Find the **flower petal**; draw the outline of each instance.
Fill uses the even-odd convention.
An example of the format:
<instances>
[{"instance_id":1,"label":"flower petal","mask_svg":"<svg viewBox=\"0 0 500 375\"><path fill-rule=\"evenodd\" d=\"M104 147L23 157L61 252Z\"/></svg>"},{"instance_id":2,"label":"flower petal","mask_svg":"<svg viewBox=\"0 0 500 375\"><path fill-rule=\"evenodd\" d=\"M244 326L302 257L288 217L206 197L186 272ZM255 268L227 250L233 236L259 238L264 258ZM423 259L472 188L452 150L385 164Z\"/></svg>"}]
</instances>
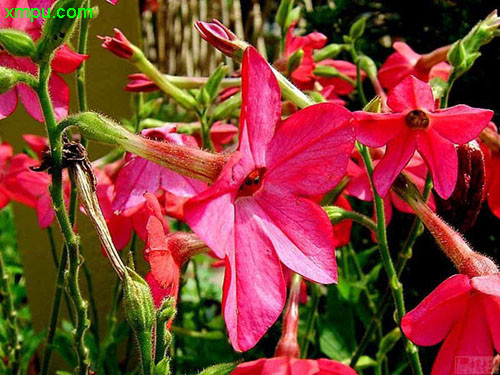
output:
<instances>
[{"instance_id":1,"label":"flower petal","mask_svg":"<svg viewBox=\"0 0 500 375\"><path fill-rule=\"evenodd\" d=\"M256 194L254 198L258 205L254 214L261 224L263 230L270 239L279 258L287 267L309 279L318 283L329 284L337 281L337 272L333 234L330 221L322 208L308 199L291 197L284 197L277 191L266 190ZM235 204L239 205L239 201Z\"/></svg>"},{"instance_id":2,"label":"flower petal","mask_svg":"<svg viewBox=\"0 0 500 375\"><path fill-rule=\"evenodd\" d=\"M415 109L424 109L428 111L433 111L435 108L434 98L430 85L418 79L413 76L409 76L396 86L389 94L387 104L395 112L403 112Z\"/></svg>"},{"instance_id":3,"label":"flower petal","mask_svg":"<svg viewBox=\"0 0 500 375\"><path fill-rule=\"evenodd\" d=\"M344 108L331 103L323 103L308 107L292 115L279 126L273 139L267 150L265 184L271 184L300 195L316 195L323 194L332 189L345 174L350 155L354 146L355 132L350 120L352 116L350 112Z\"/></svg>"},{"instance_id":4,"label":"flower petal","mask_svg":"<svg viewBox=\"0 0 500 375\"><path fill-rule=\"evenodd\" d=\"M18 101L16 89L12 89L12 90L0 95L0 120L4 119L11 115L15 110L17 106Z\"/></svg>"},{"instance_id":5,"label":"flower petal","mask_svg":"<svg viewBox=\"0 0 500 375\"><path fill-rule=\"evenodd\" d=\"M43 122L44 118L41 109L40 103L36 94L33 89L24 84L18 84L17 87L19 97L24 107L30 116L39 122Z\"/></svg>"},{"instance_id":6,"label":"flower petal","mask_svg":"<svg viewBox=\"0 0 500 375\"><path fill-rule=\"evenodd\" d=\"M492 341L482 308L479 308L480 305L479 294L470 299L465 315L454 327L441 347L432 369L431 375L475 374L490 374L493 360L493 348ZM481 360L480 369L476 360ZM449 313L454 311L450 308Z\"/></svg>"},{"instance_id":7,"label":"flower petal","mask_svg":"<svg viewBox=\"0 0 500 375\"><path fill-rule=\"evenodd\" d=\"M455 146L447 140L443 138L436 132L431 130L420 133L417 142L417 149L425 161L431 173L435 190L443 199L447 199L452 194L456 184L458 171L458 161L457 152Z\"/></svg>"},{"instance_id":8,"label":"flower petal","mask_svg":"<svg viewBox=\"0 0 500 375\"><path fill-rule=\"evenodd\" d=\"M261 375L262 373L262 369L267 359L263 358L254 361L242 363L238 365L238 367L230 374L233 375Z\"/></svg>"},{"instance_id":9,"label":"flower petal","mask_svg":"<svg viewBox=\"0 0 500 375\"><path fill-rule=\"evenodd\" d=\"M481 300L483 308L486 313L487 320L496 351L500 353L500 321L498 318L500 315L500 298L487 295L481 296Z\"/></svg>"},{"instance_id":10,"label":"flower petal","mask_svg":"<svg viewBox=\"0 0 500 375\"><path fill-rule=\"evenodd\" d=\"M317 360L320 370L320 372L316 375L357 375L356 371L349 367L339 362L327 359L319 359Z\"/></svg>"},{"instance_id":11,"label":"flower petal","mask_svg":"<svg viewBox=\"0 0 500 375\"><path fill-rule=\"evenodd\" d=\"M373 176L375 188L380 196L384 197L386 196L394 181L407 164L415 152L416 142L414 135L411 131L405 131L388 143L385 154L375 168Z\"/></svg>"},{"instance_id":12,"label":"flower petal","mask_svg":"<svg viewBox=\"0 0 500 375\"><path fill-rule=\"evenodd\" d=\"M482 276L475 277L471 279L471 284L474 289L482 293L493 296L500 297L500 273L497 274Z\"/></svg>"},{"instance_id":13,"label":"flower petal","mask_svg":"<svg viewBox=\"0 0 500 375\"><path fill-rule=\"evenodd\" d=\"M228 253L229 266L230 270L229 280L225 279L225 284L224 303L224 315L231 342L234 348L239 351L245 351L251 349L274 323L280 315L285 303L286 295L286 287L280 262L274 251L271 243L267 238L255 213L259 208L252 198L241 198L235 211L235 251ZM216 215L224 216L220 212Z\"/></svg>"},{"instance_id":14,"label":"flower petal","mask_svg":"<svg viewBox=\"0 0 500 375\"><path fill-rule=\"evenodd\" d=\"M414 309L404 316L401 323L401 327L404 333L410 340L418 345L427 346L435 345L445 337L455 324L463 315L465 311L469 297L469 292L471 289L469 277L461 274L457 274L449 278L442 283L433 291Z\"/></svg>"},{"instance_id":15,"label":"flower petal","mask_svg":"<svg viewBox=\"0 0 500 375\"><path fill-rule=\"evenodd\" d=\"M437 111L431 114L431 127L443 137L451 142L458 144L463 144L472 140L477 137L482 130L487 126L493 115L493 111L477 108L473 108L466 105L458 105L453 107Z\"/></svg>"},{"instance_id":16,"label":"flower petal","mask_svg":"<svg viewBox=\"0 0 500 375\"><path fill-rule=\"evenodd\" d=\"M52 61L52 67L55 72L65 74L69 74L73 72L81 65L83 61L87 60L90 56L80 54L71 50L71 48L65 44L58 49Z\"/></svg>"},{"instance_id":17,"label":"flower petal","mask_svg":"<svg viewBox=\"0 0 500 375\"><path fill-rule=\"evenodd\" d=\"M373 113L361 111L357 111L353 113L357 123L357 138L359 142L370 147L380 147L385 145L407 129L404 118L404 115L398 113L392 114Z\"/></svg>"},{"instance_id":18,"label":"flower petal","mask_svg":"<svg viewBox=\"0 0 500 375\"><path fill-rule=\"evenodd\" d=\"M252 155L255 166L265 166L265 155L267 146L273 136L275 130L275 126L279 123L281 116L281 96L278 83L269 65L254 47L248 47L245 52L242 65L242 103L240 121L240 149L244 155Z\"/></svg>"}]
</instances>

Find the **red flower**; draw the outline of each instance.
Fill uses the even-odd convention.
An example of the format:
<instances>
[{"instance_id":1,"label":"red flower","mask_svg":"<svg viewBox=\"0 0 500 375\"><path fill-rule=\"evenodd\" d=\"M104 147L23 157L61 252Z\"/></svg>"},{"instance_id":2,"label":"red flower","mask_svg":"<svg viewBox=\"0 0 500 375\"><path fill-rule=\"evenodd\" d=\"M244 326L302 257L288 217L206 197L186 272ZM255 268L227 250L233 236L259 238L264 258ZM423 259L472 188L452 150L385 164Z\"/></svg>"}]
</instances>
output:
<instances>
[{"instance_id":1,"label":"red flower","mask_svg":"<svg viewBox=\"0 0 500 375\"><path fill-rule=\"evenodd\" d=\"M277 357L268 359L261 359L254 361L240 364L230 375L356 375L356 372L351 368L339 362L327 359L320 359L316 360L308 359L301 359L290 357Z\"/></svg>"},{"instance_id":2,"label":"red flower","mask_svg":"<svg viewBox=\"0 0 500 375\"><path fill-rule=\"evenodd\" d=\"M356 66L350 62L341 60L326 59L318 63L318 65L329 66L335 68L338 72L343 74L353 80L355 80L357 76L357 70ZM345 80L341 78L335 77L330 78L326 77L318 77L318 80L323 87L333 86L334 92L339 95L346 95L352 92L354 88L351 84ZM365 71L361 71L361 78L365 79L366 75Z\"/></svg>"},{"instance_id":3,"label":"red flower","mask_svg":"<svg viewBox=\"0 0 500 375\"><path fill-rule=\"evenodd\" d=\"M494 350L500 353L500 273L483 276L471 277L461 274L454 275L442 283L415 308L403 318L401 326L406 336L417 345L426 346L432 346L444 340L433 366L431 375L473 374L491 374L493 361ZM480 360L480 366L471 371L471 363Z\"/></svg>"},{"instance_id":4,"label":"red flower","mask_svg":"<svg viewBox=\"0 0 500 375\"><path fill-rule=\"evenodd\" d=\"M427 82L431 79L437 77L447 81L451 72L452 68L446 61L449 46L443 47L435 50L425 55L416 54L406 43L400 42L394 42L393 47L397 52L393 53L380 68L378 75L381 84L388 89L392 89L409 76L412 75L423 81Z\"/></svg>"},{"instance_id":5,"label":"red flower","mask_svg":"<svg viewBox=\"0 0 500 375\"><path fill-rule=\"evenodd\" d=\"M500 136L497 131L497 128L493 122L490 122L487 129L481 133L481 147L484 153L485 158L486 180L486 188L488 205L492 213L500 219Z\"/></svg>"},{"instance_id":6,"label":"red flower","mask_svg":"<svg viewBox=\"0 0 500 375\"><path fill-rule=\"evenodd\" d=\"M297 112L285 120L281 120L281 96L277 81L268 64L253 47L249 47L245 52L242 71L242 104L239 151L233 154L214 184L188 202L185 207L186 220L195 233L221 258L226 258L227 264L224 291L224 314L232 344L238 350L247 350L255 345L280 314L285 302L286 286L283 277L281 262L294 271L316 282L331 283L336 281L336 268L334 252L334 241L330 222L326 214L311 198L323 194L332 189L344 174L353 145L354 137L350 111L330 103L317 104Z\"/></svg>"},{"instance_id":7,"label":"red flower","mask_svg":"<svg viewBox=\"0 0 500 375\"><path fill-rule=\"evenodd\" d=\"M108 50L120 58L129 59L134 55L133 45L130 42L125 36L119 29L115 28L115 33L114 37L107 36L103 37L99 36L100 39L103 40L102 47Z\"/></svg>"},{"instance_id":8,"label":"red flower","mask_svg":"<svg viewBox=\"0 0 500 375\"><path fill-rule=\"evenodd\" d=\"M370 147L380 147L387 144L386 153L375 169L373 177L376 189L381 196L385 197L393 182L417 150L424 159L432 174L435 190L442 198L447 199L452 193L456 183L458 163L455 145L465 143L475 138L486 126L493 115L492 111L460 105L445 109L436 109L431 86L410 75L391 91L387 103L392 113L380 113L356 112L355 117L358 123L358 141Z\"/></svg>"},{"instance_id":9,"label":"red flower","mask_svg":"<svg viewBox=\"0 0 500 375\"><path fill-rule=\"evenodd\" d=\"M0 144L0 210L12 201L16 201L33 208L37 205L38 198L42 195L47 192L50 181L50 177L45 173L40 173L30 170L30 167L38 165L38 161L34 160L24 154L13 155L13 150L11 146L6 143Z\"/></svg>"},{"instance_id":10,"label":"red flower","mask_svg":"<svg viewBox=\"0 0 500 375\"><path fill-rule=\"evenodd\" d=\"M49 89L53 103L56 118L59 120L67 116L70 96L68 87L63 78L59 74L68 74L76 70L84 60L88 59L88 56L78 54L72 51L67 45L63 45L60 49L58 49L52 62L52 74L49 81ZM0 95L0 120L9 116L14 112L20 99L26 110L34 119L40 122L44 122L44 119L38 98L34 90L29 87L25 84L19 84L9 91ZM35 41L41 36L41 24L32 22L27 18L1 18L0 20L0 29L7 28L11 28L27 32ZM37 66L28 58L11 56L6 52L0 49L0 66L6 67L29 73L36 76L37 74ZM28 4L27 0L7 0L1 5L10 8L28 8Z\"/></svg>"}]
</instances>

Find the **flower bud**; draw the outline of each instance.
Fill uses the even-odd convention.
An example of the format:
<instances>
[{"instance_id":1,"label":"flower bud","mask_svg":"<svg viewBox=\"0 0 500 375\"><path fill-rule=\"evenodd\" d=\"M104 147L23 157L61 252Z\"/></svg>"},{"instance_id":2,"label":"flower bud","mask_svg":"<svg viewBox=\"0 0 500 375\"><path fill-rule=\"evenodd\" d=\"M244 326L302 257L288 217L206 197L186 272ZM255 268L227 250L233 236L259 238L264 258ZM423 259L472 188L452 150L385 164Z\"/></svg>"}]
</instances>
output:
<instances>
[{"instance_id":1,"label":"flower bud","mask_svg":"<svg viewBox=\"0 0 500 375\"><path fill-rule=\"evenodd\" d=\"M313 57L315 62L319 62L326 59L331 58L335 58L338 54L344 50L344 46L341 44L329 44L316 52Z\"/></svg>"},{"instance_id":2,"label":"flower bud","mask_svg":"<svg viewBox=\"0 0 500 375\"><path fill-rule=\"evenodd\" d=\"M157 363L159 364L156 364L153 374L156 375L170 375L170 359L168 358L164 358Z\"/></svg>"},{"instance_id":3,"label":"flower bud","mask_svg":"<svg viewBox=\"0 0 500 375\"><path fill-rule=\"evenodd\" d=\"M241 61L245 50L249 45L241 40L230 30L219 21L215 19L211 22L196 21L195 27L203 39L226 55L239 61Z\"/></svg>"},{"instance_id":4,"label":"flower bud","mask_svg":"<svg viewBox=\"0 0 500 375\"><path fill-rule=\"evenodd\" d=\"M104 36L106 37L98 36L102 41L103 39L102 47L108 50L117 56L121 58L127 59L131 59L134 55L134 51L133 46L125 36L119 29L115 28L115 33L114 37Z\"/></svg>"},{"instance_id":5,"label":"flower bud","mask_svg":"<svg viewBox=\"0 0 500 375\"><path fill-rule=\"evenodd\" d=\"M317 65L313 71L314 75L322 77L332 78L339 77L339 72L336 68L332 66L322 65Z\"/></svg>"},{"instance_id":6,"label":"flower bud","mask_svg":"<svg viewBox=\"0 0 500 375\"><path fill-rule=\"evenodd\" d=\"M64 44L70 37L73 30L77 22L77 18L64 17L60 18L55 16L47 19L44 23L42 33L42 37L37 41L36 60L41 61L48 59L51 54L58 48ZM56 9L71 9L69 8L77 9L82 8L83 2L85 0L58 0L53 4L54 14Z\"/></svg>"},{"instance_id":7,"label":"flower bud","mask_svg":"<svg viewBox=\"0 0 500 375\"><path fill-rule=\"evenodd\" d=\"M35 54L36 48L35 44L31 37L27 33L23 31L12 29L0 29L0 46L4 48L8 53L14 56L25 57L31 57Z\"/></svg>"},{"instance_id":8,"label":"flower bud","mask_svg":"<svg viewBox=\"0 0 500 375\"><path fill-rule=\"evenodd\" d=\"M446 220L457 227L461 232L465 232L473 226L481 208L485 195L485 163L484 156L477 142L473 141L457 147L458 162L458 177L456 186L451 196L446 201L437 196L438 211Z\"/></svg>"},{"instance_id":9,"label":"flower bud","mask_svg":"<svg viewBox=\"0 0 500 375\"><path fill-rule=\"evenodd\" d=\"M0 67L0 95L7 92L13 88L16 84L18 81L16 76L16 72L8 68Z\"/></svg>"},{"instance_id":10,"label":"flower bud","mask_svg":"<svg viewBox=\"0 0 500 375\"><path fill-rule=\"evenodd\" d=\"M357 63L361 70L365 71L370 80L373 80L377 78L377 68L375 62L369 57L365 55L361 55L357 60Z\"/></svg>"},{"instance_id":11,"label":"flower bud","mask_svg":"<svg viewBox=\"0 0 500 375\"><path fill-rule=\"evenodd\" d=\"M349 33L349 38L353 41L360 38L364 33L365 28L366 24L366 17L363 17L359 19L351 26Z\"/></svg>"},{"instance_id":12,"label":"flower bud","mask_svg":"<svg viewBox=\"0 0 500 375\"><path fill-rule=\"evenodd\" d=\"M462 40L458 40L460 41L455 42L449 50L447 58L451 65L456 69L464 69L466 65L466 51L464 46Z\"/></svg>"},{"instance_id":13,"label":"flower bud","mask_svg":"<svg viewBox=\"0 0 500 375\"><path fill-rule=\"evenodd\" d=\"M471 278L478 276L494 274L499 272L497 266L487 257L473 251L469 245L460 234L453 229L434 212L431 209L423 199L418 189L408 176L403 173L397 177L393 186L393 191L409 204L415 213L433 236L444 253L448 256L460 273L467 275Z\"/></svg>"},{"instance_id":14,"label":"flower bud","mask_svg":"<svg viewBox=\"0 0 500 375\"><path fill-rule=\"evenodd\" d=\"M205 369L198 375L228 375L232 373L238 365L238 361L233 363L227 363L215 365Z\"/></svg>"}]
</instances>

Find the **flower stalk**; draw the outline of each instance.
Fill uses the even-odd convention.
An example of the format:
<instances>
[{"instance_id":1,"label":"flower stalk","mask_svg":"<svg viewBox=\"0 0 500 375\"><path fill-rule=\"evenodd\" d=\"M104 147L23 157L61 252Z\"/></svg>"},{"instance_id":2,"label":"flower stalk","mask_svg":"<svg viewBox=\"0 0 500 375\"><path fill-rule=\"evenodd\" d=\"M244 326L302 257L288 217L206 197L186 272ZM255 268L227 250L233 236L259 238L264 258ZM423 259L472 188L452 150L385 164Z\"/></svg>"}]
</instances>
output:
<instances>
[{"instance_id":1,"label":"flower stalk","mask_svg":"<svg viewBox=\"0 0 500 375\"><path fill-rule=\"evenodd\" d=\"M300 354L300 349L297 337L299 320L299 306L300 290L302 281L302 277L298 274L294 274L292 280L287 305L284 313L282 335L277 345L275 353L275 357L284 356L299 358Z\"/></svg>"}]
</instances>

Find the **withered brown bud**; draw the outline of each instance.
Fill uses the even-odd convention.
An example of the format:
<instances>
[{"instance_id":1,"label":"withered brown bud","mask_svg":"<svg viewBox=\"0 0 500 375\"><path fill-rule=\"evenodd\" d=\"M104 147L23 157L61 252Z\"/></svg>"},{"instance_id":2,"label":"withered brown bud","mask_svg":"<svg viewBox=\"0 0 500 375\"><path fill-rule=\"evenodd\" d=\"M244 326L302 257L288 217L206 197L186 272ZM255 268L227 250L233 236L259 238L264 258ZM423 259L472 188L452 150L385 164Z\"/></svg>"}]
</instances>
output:
<instances>
[{"instance_id":1,"label":"withered brown bud","mask_svg":"<svg viewBox=\"0 0 500 375\"><path fill-rule=\"evenodd\" d=\"M469 230L475 223L485 197L485 162L483 153L476 141L472 141L457 147L458 161L458 175L456 187L452 195L446 200L436 197L439 214L443 216L445 220L457 228L462 232Z\"/></svg>"}]
</instances>

